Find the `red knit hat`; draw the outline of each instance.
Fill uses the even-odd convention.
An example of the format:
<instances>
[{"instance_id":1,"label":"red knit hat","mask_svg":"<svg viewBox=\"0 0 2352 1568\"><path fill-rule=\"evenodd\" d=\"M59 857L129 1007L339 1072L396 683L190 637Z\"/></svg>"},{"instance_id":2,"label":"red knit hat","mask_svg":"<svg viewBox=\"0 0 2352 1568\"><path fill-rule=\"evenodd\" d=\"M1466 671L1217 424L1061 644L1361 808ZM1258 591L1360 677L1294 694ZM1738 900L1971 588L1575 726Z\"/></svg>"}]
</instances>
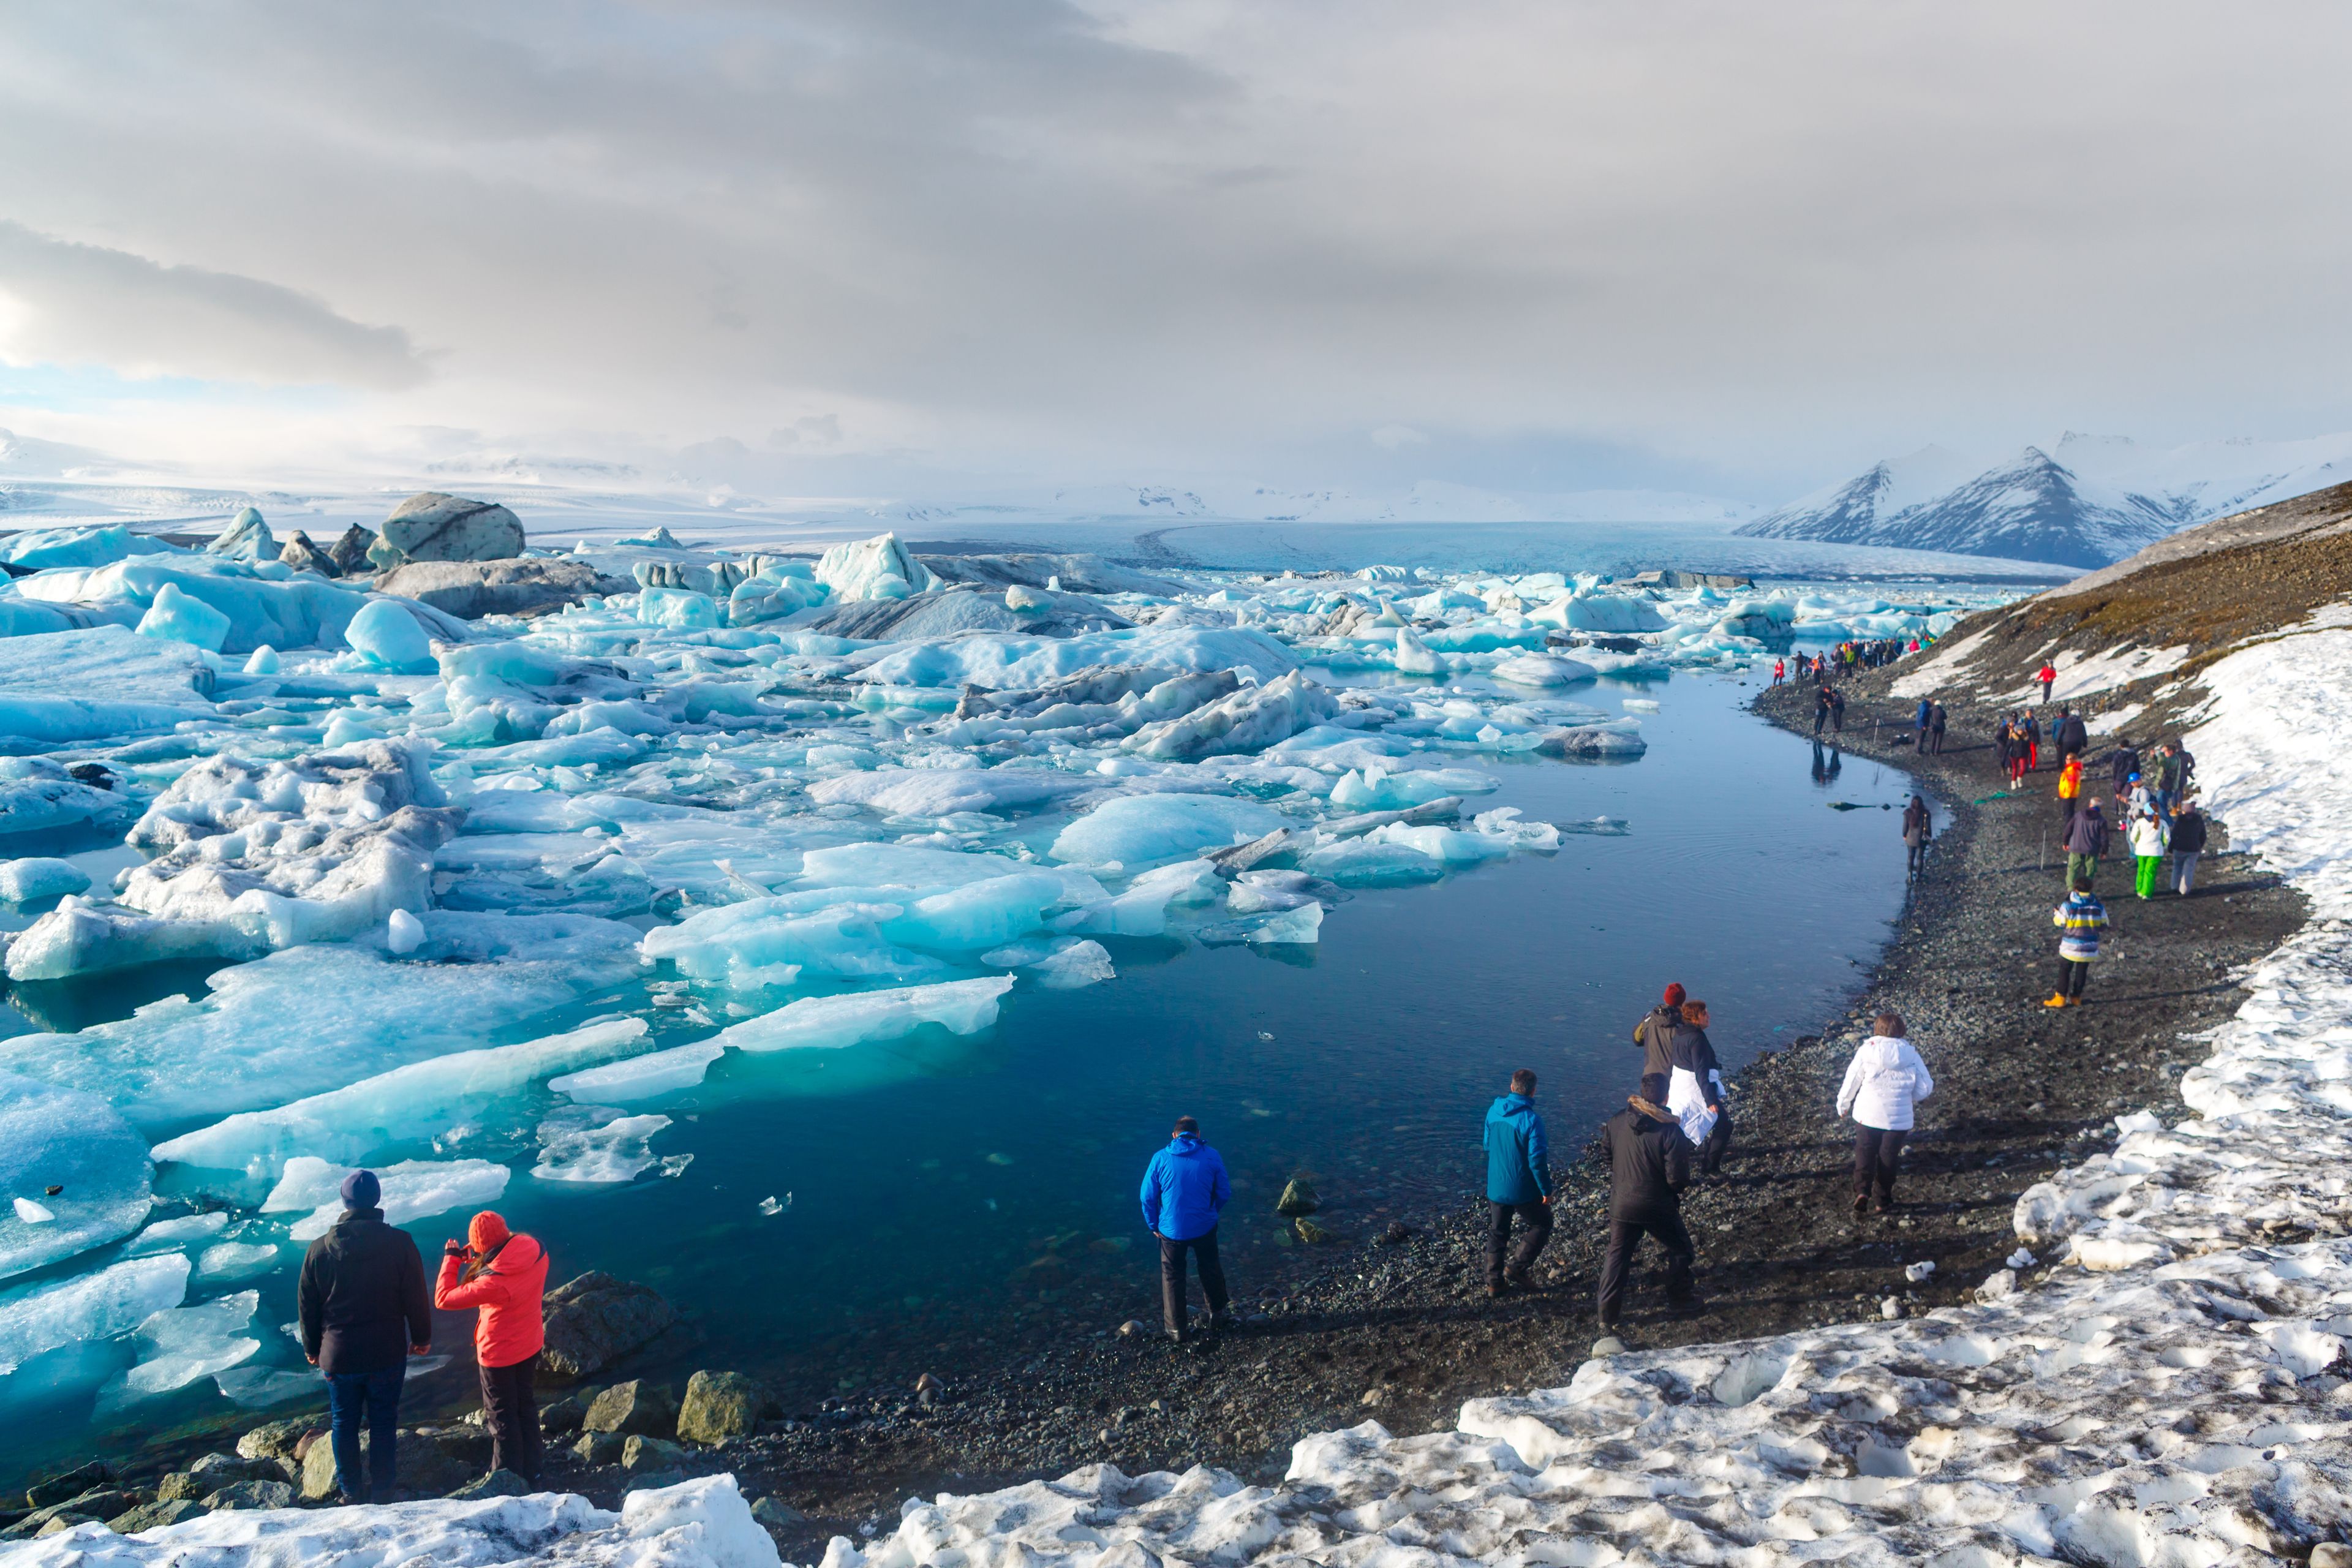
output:
<instances>
[{"instance_id":1,"label":"red knit hat","mask_svg":"<svg viewBox=\"0 0 2352 1568\"><path fill-rule=\"evenodd\" d=\"M1663 995L1663 1003L1669 1006L1679 1007L1686 998L1686 993L1683 985L1678 983L1671 983L1664 989Z\"/></svg>"},{"instance_id":2,"label":"red knit hat","mask_svg":"<svg viewBox=\"0 0 2352 1568\"><path fill-rule=\"evenodd\" d=\"M509 1230L502 1216L492 1211L482 1211L475 1215L469 1226L468 1243L477 1253L485 1253L505 1242L509 1237Z\"/></svg>"}]
</instances>

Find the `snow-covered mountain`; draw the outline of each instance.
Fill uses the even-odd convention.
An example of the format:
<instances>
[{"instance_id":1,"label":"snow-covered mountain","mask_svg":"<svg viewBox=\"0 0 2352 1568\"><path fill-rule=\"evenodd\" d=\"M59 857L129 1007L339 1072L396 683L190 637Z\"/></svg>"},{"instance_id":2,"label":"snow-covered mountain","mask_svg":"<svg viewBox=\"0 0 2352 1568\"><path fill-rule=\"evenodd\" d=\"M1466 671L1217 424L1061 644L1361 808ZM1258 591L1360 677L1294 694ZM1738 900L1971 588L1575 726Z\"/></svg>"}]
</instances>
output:
<instances>
[{"instance_id":1,"label":"snow-covered mountain","mask_svg":"<svg viewBox=\"0 0 2352 1568\"><path fill-rule=\"evenodd\" d=\"M1990 468L1933 446L1773 510L1736 531L1744 535L1900 547L2095 567L2119 559L2182 527L2352 479L2352 433L2288 443L2206 442L2172 448L2148 448L2125 438L2067 434L2048 451L2037 446Z\"/></svg>"}]
</instances>

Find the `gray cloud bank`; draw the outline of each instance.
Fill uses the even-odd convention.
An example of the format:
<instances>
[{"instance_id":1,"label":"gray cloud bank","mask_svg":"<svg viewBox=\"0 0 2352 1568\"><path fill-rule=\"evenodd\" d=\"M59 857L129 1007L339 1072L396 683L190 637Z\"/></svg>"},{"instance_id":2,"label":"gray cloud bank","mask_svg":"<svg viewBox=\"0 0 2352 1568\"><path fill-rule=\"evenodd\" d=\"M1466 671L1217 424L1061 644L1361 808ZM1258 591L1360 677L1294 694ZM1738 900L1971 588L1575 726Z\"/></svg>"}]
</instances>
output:
<instances>
[{"instance_id":1,"label":"gray cloud bank","mask_svg":"<svg viewBox=\"0 0 2352 1568\"><path fill-rule=\"evenodd\" d=\"M2352 271L2352 143L2336 122L2352 13L2334 5L1931 5L1308 4L598 3L321 7L257 0L114 9L26 0L0 26L0 289L33 310L12 328L11 357L358 388L358 435L452 426L488 442L742 443L792 463L918 464L1083 478L1250 472L1298 484L1450 480L1509 488L1676 483L1772 492L1930 437L1989 447L2065 424L2172 438L2352 426L2343 279Z\"/></svg>"}]
</instances>

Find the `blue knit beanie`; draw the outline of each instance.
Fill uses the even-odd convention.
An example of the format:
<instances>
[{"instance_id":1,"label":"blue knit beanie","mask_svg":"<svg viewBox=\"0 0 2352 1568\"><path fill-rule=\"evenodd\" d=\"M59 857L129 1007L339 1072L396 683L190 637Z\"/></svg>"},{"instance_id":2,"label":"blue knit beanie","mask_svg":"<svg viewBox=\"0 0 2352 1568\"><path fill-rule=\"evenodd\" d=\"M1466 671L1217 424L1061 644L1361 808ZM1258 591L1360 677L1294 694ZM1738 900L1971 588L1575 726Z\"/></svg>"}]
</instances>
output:
<instances>
[{"instance_id":1,"label":"blue knit beanie","mask_svg":"<svg viewBox=\"0 0 2352 1568\"><path fill-rule=\"evenodd\" d=\"M380 1182L373 1172L362 1169L354 1171L345 1177L341 1187L341 1195L346 1206L352 1209L366 1209L379 1206L381 1196Z\"/></svg>"}]
</instances>

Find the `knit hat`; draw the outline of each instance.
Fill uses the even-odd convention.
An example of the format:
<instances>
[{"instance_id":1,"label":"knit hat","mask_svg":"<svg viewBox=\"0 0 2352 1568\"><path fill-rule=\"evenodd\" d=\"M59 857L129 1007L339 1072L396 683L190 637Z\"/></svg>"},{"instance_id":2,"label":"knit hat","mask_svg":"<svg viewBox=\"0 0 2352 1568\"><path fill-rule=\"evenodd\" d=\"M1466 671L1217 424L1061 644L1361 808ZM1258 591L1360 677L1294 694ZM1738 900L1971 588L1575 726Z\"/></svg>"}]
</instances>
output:
<instances>
[{"instance_id":1,"label":"knit hat","mask_svg":"<svg viewBox=\"0 0 2352 1568\"><path fill-rule=\"evenodd\" d=\"M1663 995L1663 1002L1666 1006L1679 1007L1686 998L1686 993L1683 985L1678 983L1671 983L1665 986Z\"/></svg>"},{"instance_id":2,"label":"knit hat","mask_svg":"<svg viewBox=\"0 0 2352 1568\"><path fill-rule=\"evenodd\" d=\"M352 1172L341 1184L341 1197L348 1209L368 1209L379 1206L381 1198L381 1184L375 1173L369 1170L362 1169Z\"/></svg>"},{"instance_id":3,"label":"knit hat","mask_svg":"<svg viewBox=\"0 0 2352 1568\"><path fill-rule=\"evenodd\" d=\"M473 1217L468 1231L468 1244L478 1253L485 1253L509 1240L510 1233L502 1216L493 1211L481 1211Z\"/></svg>"}]
</instances>

